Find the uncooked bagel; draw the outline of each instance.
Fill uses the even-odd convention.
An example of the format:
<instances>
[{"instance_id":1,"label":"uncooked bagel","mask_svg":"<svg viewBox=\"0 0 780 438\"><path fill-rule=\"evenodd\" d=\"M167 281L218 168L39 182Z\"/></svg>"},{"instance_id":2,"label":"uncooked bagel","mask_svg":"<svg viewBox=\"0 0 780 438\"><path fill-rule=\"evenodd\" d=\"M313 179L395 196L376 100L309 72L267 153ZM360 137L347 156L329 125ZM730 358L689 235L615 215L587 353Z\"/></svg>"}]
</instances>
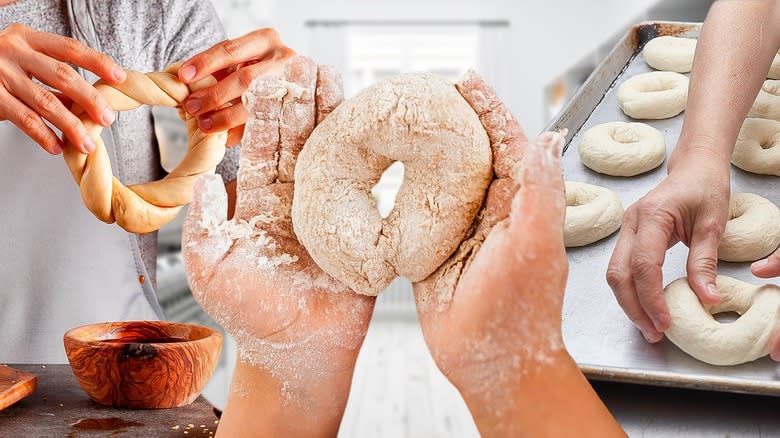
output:
<instances>
[{"instance_id":1,"label":"uncooked bagel","mask_svg":"<svg viewBox=\"0 0 780 438\"><path fill-rule=\"evenodd\" d=\"M768 119L749 118L744 121L737 139L731 160L734 165L746 171L759 174L780 176L780 122Z\"/></svg>"},{"instance_id":2,"label":"uncooked bagel","mask_svg":"<svg viewBox=\"0 0 780 438\"><path fill-rule=\"evenodd\" d=\"M664 119L673 117L681 113L686 108L689 81L687 77L679 73L663 71L656 71L636 75L623 82L618 89L616 97L620 107L627 116L636 119Z\"/></svg>"},{"instance_id":3,"label":"uncooked bagel","mask_svg":"<svg viewBox=\"0 0 780 438\"><path fill-rule=\"evenodd\" d=\"M619 199L615 193L607 188L580 182L565 181L566 205L564 225L564 243L566 247L576 247L588 245L609 236L619 228L623 217L623 208Z\"/></svg>"},{"instance_id":4,"label":"uncooked bagel","mask_svg":"<svg viewBox=\"0 0 780 438\"><path fill-rule=\"evenodd\" d=\"M775 79L780 79L780 50L774 57L768 73L766 78Z\"/></svg>"},{"instance_id":5,"label":"uncooked bagel","mask_svg":"<svg viewBox=\"0 0 780 438\"><path fill-rule=\"evenodd\" d=\"M715 365L735 365L752 361L767 355L770 348L769 343L774 332L780 307L780 287L770 284L758 286L743 282L730 277L718 276L716 281L718 290L723 300L715 306L703 305L690 287L686 278L680 278L669 284L665 289L666 300L671 317L671 326L665 333L670 340L682 350L697 359ZM732 311L741 314L740 318L730 323L721 323L711 315Z\"/></svg>"},{"instance_id":6,"label":"uncooked bagel","mask_svg":"<svg viewBox=\"0 0 780 438\"><path fill-rule=\"evenodd\" d=\"M771 119L780 121L780 80L773 80L769 79L764 82L760 90L754 103L750 109L747 117L758 118Z\"/></svg>"},{"instance_id":7,"label":"uncooked bagel","mask_svg":"<svg viewBox=\"0 0 780 438\"><path fill-rule=\"evenodd\" d=\"M726 224L725 229L718 248L718 258L723 261L738 262L756 261L769 255L780 245L780 211L777 206L767 199L752 193L735 193L731 195L729 211L729 220Z\"/></svg>"},{"instance_id":8,"label":"uncooked bagel","mask_svg":"<svg viewBox=\"0 0 780 438\"><path fill-rule=\"evenodd\" d=\"M424 280L451 255L466 235L481 205L492 176L492 154L487 134L476 113L450 82L432 74L407 74L379 82L338 106L312 133L301 151L295 170L295 187L292 212L295 233L317 264L326 272L359 293L376 295L399 275L414 281ZM404 179L390 215L383 219L378 212L371 190L385 170L395 161L404 162Z\"/></svg>"},{"instance_id":9,"label":"uncooked bagel","mask_svg":"<svg viewBox=\"0 0 780 438\"><path fill-rule=\"evenodd\" d=\"M657 70L686 73L691 71L695 51L697 43L697 39L686 38L671 36L661 36L651 39L645 46L643 50L644 58L647 64Z\"/></svg>"},{"instance_id":10,"label":"uncooked bagel","mask_svg":"<svg viewBox=\"0 0 780 438\"><path fill-rule=\"evenodd\" d=\"M115 222L129 232L144 233L155 231L174 218L182 206L190 202L194 183L197 177L205 173L212 173L224 156L227 132L204 134L198 127L197 118L191 117L182 110L181 104L191 92L215 84L217 80L209 76L189 86L179 80L177 74L180 63L169 66L164 72L142 73L126 69L127 79L120 85L110 85L102 81L95 82L95 87L105 98L114 111L128 111L144 104L177 107L179 115L187 124L189 143L187 153L179 165L160 181L125 186L112 175L110 160L104 143L100 135L103 127L94 122L81 106L73 105L72 112L81 119L96 147L94 151L87 155L80 153L67 140L63 156L80 189L84 203L95 216L107 223Z\"/></svg>"},{"instance_id":11,"label":"uncooked bagel","mask_svg":"<svg viewBox=\"0 0 780 438\"><path fill-rule=\"evenodd\" d=\"M664 162L666 146L662 133L656 129L643 123L609 122L594 126L586 131L582 136L578 148L578 153L583 164L596 172L613 176L634 176L652 170Z\"/></svg>"}]
</instances>

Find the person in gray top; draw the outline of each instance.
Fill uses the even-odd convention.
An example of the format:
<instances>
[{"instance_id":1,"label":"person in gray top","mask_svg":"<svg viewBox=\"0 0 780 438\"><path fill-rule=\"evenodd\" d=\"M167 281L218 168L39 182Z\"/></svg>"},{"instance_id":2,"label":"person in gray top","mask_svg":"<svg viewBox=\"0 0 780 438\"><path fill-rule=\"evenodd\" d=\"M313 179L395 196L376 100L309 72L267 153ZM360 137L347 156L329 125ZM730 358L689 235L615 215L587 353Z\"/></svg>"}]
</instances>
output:
<instances>
[{"instance_id":1,"label":"person in gray top","mask_svg":"<svg viewBox=\"0 0 780 438\"><path fill-rule=\"evenodd\" d=\"M230 144L238 143L246 117L239 96L255 77L277 69L292 53L271 29L258 30L238 39L224 41L224 32L209 0L104 1L94 0L0 0L0 211L0 280L0 328L5 336L0 353L0 363L65 363L62 335L68 328L96 321L163 318L155 292L156 233L134 235L95 219L87 210L60 154L63 146L60 133L84 154L95 149L82 123L67 110L73 102L80 104L94 121L109 128L102 131L114 173L125 185L155 180L163 176L150 107L116 114L90 84L99 78L115 84L126 79L122 68L156 72L177 61L186 61L179 78L189 83L213 72L220 83L194 94L185 102L185 110L199 118L200 129L210 132L230 129ZM230 148L217 169L232 192L238 163L238 148Z\"/></svg>"}]
</instances>

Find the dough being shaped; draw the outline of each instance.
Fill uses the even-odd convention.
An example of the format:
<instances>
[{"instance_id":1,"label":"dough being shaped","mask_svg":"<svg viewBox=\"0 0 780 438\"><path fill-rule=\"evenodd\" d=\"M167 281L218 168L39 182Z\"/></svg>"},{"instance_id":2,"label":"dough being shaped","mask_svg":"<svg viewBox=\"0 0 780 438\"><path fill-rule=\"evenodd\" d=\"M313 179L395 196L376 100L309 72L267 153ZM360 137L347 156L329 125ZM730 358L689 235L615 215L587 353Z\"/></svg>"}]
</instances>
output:
<instances>
[{"instance_id":1,"label":"dough being shaped","mask_svg":"<svg viewBox=\"0 0 780 438\"><path fill-rule=\"evenodd\" d=\"M600 240L610 235L620 228L624 211L620 201L616 194L607 188L580 182L566 181L565 186L567 207L565 212L564 229L564 243L566 247L575 247L584 246Z\"/></svg>"},{"instance_id":2,"label":"dough being shaped","mask_svg":"<svg viewBox=\"0 0 780 438\"><path fill-rule=\"evenodd\" d=\"M718 248L718 258L723 261L738 262L756 261L765 257L775 251L780 243L780 210L777 206L767 199L752 193L735 193L731 195L729 211L729 220L726 224L725 229Z\"/></svg>"},{"instance_id":3,"label":"dough being shaped","mask_svg":"<svg viewBox=\"0 0 780 438\"><path fill-rule=\"evenodd\" d=\"M582 135L578 148L578 153L583 164L594 171L611 176L634 176L651 170L661 165L664 161L666 148L662 133L656 129L646 124L637 122L609 122L591 127Z\"/></svg>"},{"instance_id":4,"label":"dough being shaped","mask_svg":"<svg viewBox=\"0 0 780 438\"><path fill-rule=\"evenodd\" d=\"M647 42L643 50L643 55L645 60L648 65L657 70L681 73L686 73L691 71L692 65L697 44L697 40L695 39L670 36L659 36Z\"/></svg>"},{"instance_id":5,"label":"dough being shaped","mask_svg":"<svg viewBox=\"0 0 780 438\"><path fill-rule=\"evenodd\" d=\"M731 160L734 165L746 171L759 174L780 176L780 122L768 119L747 118L744 122L737 139Z\"/></svg>"},{"instance_id":6,"label":"dough being shaped","mask_svg":"<svg viewBox=\"0 0 780 438\"><path fill-rule=\"evenodd\" d=\"M431 74L407 74L381 81L341 104L315 128L300 153L296 166L292 217L295 233L314 260L323 270L359 293L376 296L396 277L403 276L414 282L425 279L450 257L467 234L484 200L486 190L493 176L492 153L488 137L476 113L451 82ZM404 180L397 195L394 208L386 218L381 217L371 192L383 172L396 160L404 163Z\"/></svg>"},{"instance_id":7,"label":"dough being shaped","mask_svg":"<svg viewBox=\"0 0 780 438\"><path fill-rule=\"evenodd\" d=\"M716 305L703 305L690 287L686 277L678 279L665 287L665 295L671 318L671 328L664 333L670 340L681 349L698 360L715 365L735 365L753 361L768 354L771 340L780 310L780 287L771 284L757 285L746 283L730 277L718 276L716 282L722 301ZM736 312L741 315L736 321L729 323L720 323L712 315L724 312Z\"/></svg>"},{"instance_id":8,"label":"dough being shaped","mask_svg":"<svg viewBox=\"0 0 780 438\"><path fill-rule=\"evenodd\" d=\"M620 107L627 116L636 119L664 119L673 117L681 113L686 108L689 81L687 77L679 73L663 71L656 71L636 75L623 82L618 89L616 97Z\"/></svg>"}]
</instances>

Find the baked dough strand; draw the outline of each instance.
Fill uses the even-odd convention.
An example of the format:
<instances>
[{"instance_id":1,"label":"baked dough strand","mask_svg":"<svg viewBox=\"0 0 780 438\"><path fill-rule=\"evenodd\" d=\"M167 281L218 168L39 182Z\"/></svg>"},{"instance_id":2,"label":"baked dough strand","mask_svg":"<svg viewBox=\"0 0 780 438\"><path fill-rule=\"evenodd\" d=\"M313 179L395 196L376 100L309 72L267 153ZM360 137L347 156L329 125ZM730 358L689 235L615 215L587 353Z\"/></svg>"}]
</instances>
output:
<instances>
[{"instance_id":1,"label":"baked dough strand","mask_svg":"<svg viewBox=\"0 0 780 438\"><path fill-rule=\"evenodd\" d=\"M71 111L80 118L96 147L93 153L86 155L80 153L66 140L63 156L81 192L84 204L96 217L107 223L115 222L129 232L144 233L155 231L174 218L182 206L190 202L195 179L200 175L213 172L224 156L227 132L207 134L198 129L197 118L191 117L181 109L182 102L194 91L215 84L217 79L210 76L189 86L179 80L177 75L180 62L167 67L164 72L143 73L126 69L127 79L120 85L110 85L101 80L95 83L95 88L104 95L114 111L127 111L143 105L154 105L176 107L181 118L186 123L189 141L187 154L178 166L161 180L147 183L126 186L113 176L109 156L101 136L103 127L92 121L83 108L74 103Z\"/></svg>"}]
</instances>

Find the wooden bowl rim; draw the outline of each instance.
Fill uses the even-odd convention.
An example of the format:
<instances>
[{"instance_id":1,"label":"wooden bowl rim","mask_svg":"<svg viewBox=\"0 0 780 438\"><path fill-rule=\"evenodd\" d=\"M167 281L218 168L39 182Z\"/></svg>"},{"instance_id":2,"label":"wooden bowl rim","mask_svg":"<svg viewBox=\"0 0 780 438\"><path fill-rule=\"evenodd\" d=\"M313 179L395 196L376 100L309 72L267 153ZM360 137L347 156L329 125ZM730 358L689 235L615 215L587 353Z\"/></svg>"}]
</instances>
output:
<instances>
[{"instance_id":1,"label":"wooden bowl rim","mask_svg":"<svg viewBox=\"0 0 780 438\"><path fill-rule=\"evenodd\" d=\"M218 330L210 327L197 324L152 320L133 320L129 321L109 321L86 324L69 329L63 336L67 349L67 342L73 342L90 348L101 349L122 349L129 344L141 344L152 345L159 350L164 350L179 349L186 345L192 345L202 349L202 344L217 338L221 345L222 335ZM93 339L85 339L77 335L79 331L92 327L111 326L119 327L131 324L150 324L172 326L182 326L187 328L204 329L207 335L201 338L182 341L158 343L154 342L110 342L109 340ZM108 329L102 332L108 332Z\"/></svg>"}]
</instances>

